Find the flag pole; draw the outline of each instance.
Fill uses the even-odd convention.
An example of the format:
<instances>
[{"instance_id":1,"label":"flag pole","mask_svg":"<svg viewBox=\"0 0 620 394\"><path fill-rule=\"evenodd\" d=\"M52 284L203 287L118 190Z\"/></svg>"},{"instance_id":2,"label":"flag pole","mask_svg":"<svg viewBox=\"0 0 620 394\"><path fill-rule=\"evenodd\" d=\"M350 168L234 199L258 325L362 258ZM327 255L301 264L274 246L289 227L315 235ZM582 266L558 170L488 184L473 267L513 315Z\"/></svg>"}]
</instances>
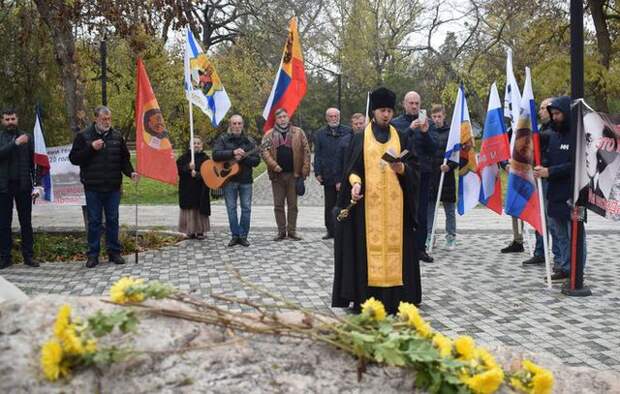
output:
<instances>
[{"instance_id":1,"label":"flag pole","mask_svg":"<svg viewBox=\"0 0 620 394\"><path fill-rule=\"evenodd\" d=\"M551 274L551 265L550 261L548 241L547 232L547 227L545 211L543 191L541 178L537 178L537 185L538 191L541 221L543 234L542 233L543 243L543 249L545 261L545 265L547 282L547 286L550 291L552 289Z\"/></svg>"},{"instance_id":2,"label":"flag pole","mask_svg":"<svg viewBox=\"0 0 620 394\"><path fill-rule=\"evenodd\" d=\"M138 194L139 190L138 187L138 183L139 182L135 181L135 214L135 264L138 264L139 260L138 252L139 248L138 229L138 200L139 202Z\"/></svg>"},{"instance_id":3,"label":"flag pole","mask_svg":"<svg viewBox=\"0 0 620 394\"><path fill-rule=\"evenodd\" d=\"M432 253L434 242L435 232L436 228L436 224L438 212L438 208L440 201L443 185L445 174L445 172L441 171L440 179L438 189L435 207L431 231L431 235L429 249L429 253ZM448 159L444 158L443 165L447 165L447 160Z\"/></svg>"},{"instance_id":4,"label":"flag pole","mask_svg":"<svg viewBox=\"0 0 620 394\"><path fill-rule=\"evenodd\" d=\"M193 105L191 99L191 97L193 90L190 84L190 87L188 100L189 104L189 113L190 133L190 137L189 146L191 158L191 164L195 164L195 157L193 147L194 132L193 115Z\"/></svg>"}]
</instances>

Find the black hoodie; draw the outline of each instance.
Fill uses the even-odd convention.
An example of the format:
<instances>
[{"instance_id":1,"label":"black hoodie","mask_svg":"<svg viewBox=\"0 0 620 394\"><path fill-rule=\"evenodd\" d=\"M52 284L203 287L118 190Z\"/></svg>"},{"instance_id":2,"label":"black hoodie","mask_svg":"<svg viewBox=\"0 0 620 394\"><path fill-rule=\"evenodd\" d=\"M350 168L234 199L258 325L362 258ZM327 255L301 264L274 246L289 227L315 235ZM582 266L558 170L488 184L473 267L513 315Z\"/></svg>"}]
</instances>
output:
<instances>
[{"instance_id":1,"label":"black hoodie","mask_svg":"<svg viewBox=\"0 0 620 394\"><path fill-rule=\"evenodd\" d=\"M573 171L571 160L573 149L573 139L570 129L570 98L567 96L562 96L553 99L547 109L551 115L551 109L558 109L564 114L564 121L559 124L552 121L551 127L554 131L550 136L547 148L543 155L543 166L549 169L547 197L548 201L548 215L554 218L566 220L570 220L570 210L569 199L571 199L571 175Z\"/></svg>"}]
</instances>

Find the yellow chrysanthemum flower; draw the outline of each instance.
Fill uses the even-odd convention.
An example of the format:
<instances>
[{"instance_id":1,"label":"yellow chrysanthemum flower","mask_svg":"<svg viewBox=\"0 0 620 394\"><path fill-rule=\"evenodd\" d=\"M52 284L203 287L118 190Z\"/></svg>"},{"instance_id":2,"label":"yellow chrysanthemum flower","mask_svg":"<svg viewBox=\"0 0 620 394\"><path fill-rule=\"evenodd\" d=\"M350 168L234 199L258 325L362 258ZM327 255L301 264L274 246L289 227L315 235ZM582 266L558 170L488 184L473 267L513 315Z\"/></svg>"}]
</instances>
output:
<instances>
[{"instance_id":1,"label":"yellow chrysanthemum flower","mask_svg":"<svg viewBox=\"0 0 620 394\"><path fill-rule=\"evenodd\" d=\"M85 346L85 352L88 353L92 353L96 352L97 348L97 341L94 339L88 339Z\"/></svg>"},{"instance_id":2,"label":"yellow chrysanthemum flower","mask_svg":"<svg viewBox=\"0 0 620 394\"><path fill-rule=\"evenodd\" d=\"M399 314L400 319L407 322L409 326L415 328L419 335L423 337L430 337L432 334L432 330L429 324L423 319L419 313L418 309L412 304L401 302L399 305L398 316Z\"/></svg>"},{"instance_id":3,"label":"yellow chrysanthemum flower","mask_svg":"<svg viewBox=\"0 0 620 394\"><path fill-rule=\"evenodd\" d=\"M541 370L533 376L532 381L532 394L550 394L552 391L554 383L554 379L552 373L549 371L541 368Z\"/></svg>"},{"instance_id":4,"label":"yellow chrysanthemum flower","mask_svg":"<svg viewBox=\"0 0 620 394\"><path fill-rule=\"evenodd\" d=\"M527 393L529 393L529 390L523 383L520 379L516 377L512 377L510 380L510 383L512 387L520 391Z\"/></svg>"},{"instance_id":5,"label":"yellow chrysanthemum flower","mask_svg":"<svg viewBox=\"0 0 620 394\"><path fill-rule=\"evenodd\" d=\"M504 379L504 375L503 371L499 368L495 368L470 377L465 380L465 382L470 389L475 393L480 394L491 394L496 392L501 385Z\"/></svg>"},{"instance_id":6,"label":"yellow chrysanthemum flower","mask_svg":"<svg viewBox=\"0 0 620 394\"><path fill-rule=\"evenodd\" d=\"M71 319L71 308L68 304L64 304L59 308L54 326L54 334L58 339L62 339L62 335L66 328L70 325Z\"/></svg>"},{"instance_id":7,"label":"yellow chrysanthemum flower","mask_svg":"<svg viewBox=\"0 0 620 394\"><path fill-rule=\"evenodd\" d=\"M545 370L530 360L526 359L522 361L522 365L524 369L528 371L533 375L535 375L541 372L545 371Z\"/></svg>"},{"instance_id":8,"label":"yellow chrysanthemum flower","mask_svg":"<svg viewBox=\"0 0 620 394\"><path fill-rule=\"evenodd\" d=\"M428 323L425 323L418 326L416 326L416 330L419 335L425 338L429 338L431 337L433 333L431 327Z\"/></svg>"},{"instance_id":9,"label":"yellow chrysanthemum flower","mask_svg":"<svg viewBox=\"0 0 620 394\"><path fill-rule=\"evenodd\" d=\"M143 279L136 279L128 277L124 277L119 280L111 287L110 292L110 297L112 302L119 304L124 304L130 302L140 302L144 300L144 293L135 290L131 287L137 286L143 284Z\"/></svg>"},{"instance_id":10,"label":"yellow chrysanthemum flower","mask_svg":"<svg viewBox=\"0 0 620 394\"><path fill-rule=\"evenodd\" d=\"M486 349L482 348L477 348L476 351L478 355L478 356L482 361L487 369L493 369L498 368L498 365L495 359Z\"/></svg>"},{"instance_id":11,"label":"yellow chrysanthemum flower","mask_svg":"<svg viewBox=\"0 0 620 394\"><path fill-rule=\"evenodd\" d=\"M77 334L73 325L68 326L62 334L62 343L63 351L69 354L80 355L85 353L85 349L82 342L81 338Z\"/></svg>"},{"instance_id":12,"label":"yellow chrysanthemum flower","mask_svg":"<svg viewBox=\"0 0 620 394\"><path fill-rule=\"evenodd\" d=\"M418 314L418 310L416 306L412 304L405 302L400 302L398 309L398 316L404 321L408 321L412 315L416 315Z\"/></svg>"},{"instance_id":13,"label":"yellow chrysanthemum flower","mask_svg":"<svg viewBox=\"0 0 620 394\"><path fill-rule=\"evenodd\" d=\"M361 305L362 309L362 313L368 315L373 319L377 321L383 321L386 317L386 313L384 305L373 297L372 297L367 300Z\"/></svg>"},{"instance_id":14,"label":"yellow chrysanthemum flower","mask_svg":"<svg viewBox=\"0 0 620 394\"><path fill-rule=\"evenodd\" d=\"M433 338L432 344L439 350L440 356L444 358L449 357L452 353L452 342L450 339L439 333L436 333Z\"/></svg>"},{"instance_id":15,"label":"yellow chrysanthemum flower","mask_svg":"<svg viewBox=\"0 0 620 394\"><path fill-rule=\"evenodd\" d=\"M454 341L454 345L455 349L462 359L467 360L472 360L475 356L475 344L473 339L469 336L458 336Z\"/></svg>"},{"instance_id":16,"label":"yellow chrysanthemum flower","mask_svg":"<svg viewBox=\"0 0 620 394\"><path fill-rule=\"evenodd\" d=\"M40 360L41 367L46 378L50 381L56 381L64 372L60 365L62 361L63 353L61 346L57 341L53 340L47 342L42 346Z\"/></svg>"}]
</instances>

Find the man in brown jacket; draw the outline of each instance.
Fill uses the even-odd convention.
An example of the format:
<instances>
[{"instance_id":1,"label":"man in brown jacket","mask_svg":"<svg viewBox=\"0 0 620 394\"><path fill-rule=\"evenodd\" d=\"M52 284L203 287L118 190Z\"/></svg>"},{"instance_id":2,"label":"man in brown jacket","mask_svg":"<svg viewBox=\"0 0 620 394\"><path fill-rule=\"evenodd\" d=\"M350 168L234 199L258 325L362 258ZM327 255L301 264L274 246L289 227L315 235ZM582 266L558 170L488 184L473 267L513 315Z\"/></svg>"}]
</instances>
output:
<instances>
[{"instance_id":1,"label":"man in brown jacket","mask_svg":"<svg viewBox=\"0 0 620 394\"><path fill-rule=\"evenodd\" d=\"M271 143L270 149L263 151L263 158L267 165L269 177L272 183L275 216L279 234L273 240L278 241L285 239L288 233L289 238L296 241L301 239L296 232L296 223L298 210L297 203L296 182L297 178L306 179L310 171L310 151L306 136L303 130L290 124L290 119L286 110L281 108L275 111L275 123L274 128L268 131L263 138L263 142L270 139ZM285 214L284 203L286 199L288 210L288 221Z\"/></svg>"}]
</instances>

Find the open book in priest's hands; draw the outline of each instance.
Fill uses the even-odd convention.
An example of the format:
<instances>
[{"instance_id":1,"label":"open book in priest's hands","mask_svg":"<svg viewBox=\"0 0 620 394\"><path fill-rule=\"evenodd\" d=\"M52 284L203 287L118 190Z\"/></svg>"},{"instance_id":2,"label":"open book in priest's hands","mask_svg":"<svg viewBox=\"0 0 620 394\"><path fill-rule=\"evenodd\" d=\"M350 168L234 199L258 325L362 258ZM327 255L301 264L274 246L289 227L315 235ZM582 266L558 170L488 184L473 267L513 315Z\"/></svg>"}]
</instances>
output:
<instances>
[{"instance_id":1,"label":"open book in priest's hands","mask_svg":"<svg viewBox=\"0 0 620 394\"><path fill-rule=\"evenodd\" d=\"M395 163L402 162L403 158L410 152L406 149L404 150L398 155L396 154L393 149L390 148L383 154L382 159L386 162L391 163Z\"/></svg>"}]
</instances>

